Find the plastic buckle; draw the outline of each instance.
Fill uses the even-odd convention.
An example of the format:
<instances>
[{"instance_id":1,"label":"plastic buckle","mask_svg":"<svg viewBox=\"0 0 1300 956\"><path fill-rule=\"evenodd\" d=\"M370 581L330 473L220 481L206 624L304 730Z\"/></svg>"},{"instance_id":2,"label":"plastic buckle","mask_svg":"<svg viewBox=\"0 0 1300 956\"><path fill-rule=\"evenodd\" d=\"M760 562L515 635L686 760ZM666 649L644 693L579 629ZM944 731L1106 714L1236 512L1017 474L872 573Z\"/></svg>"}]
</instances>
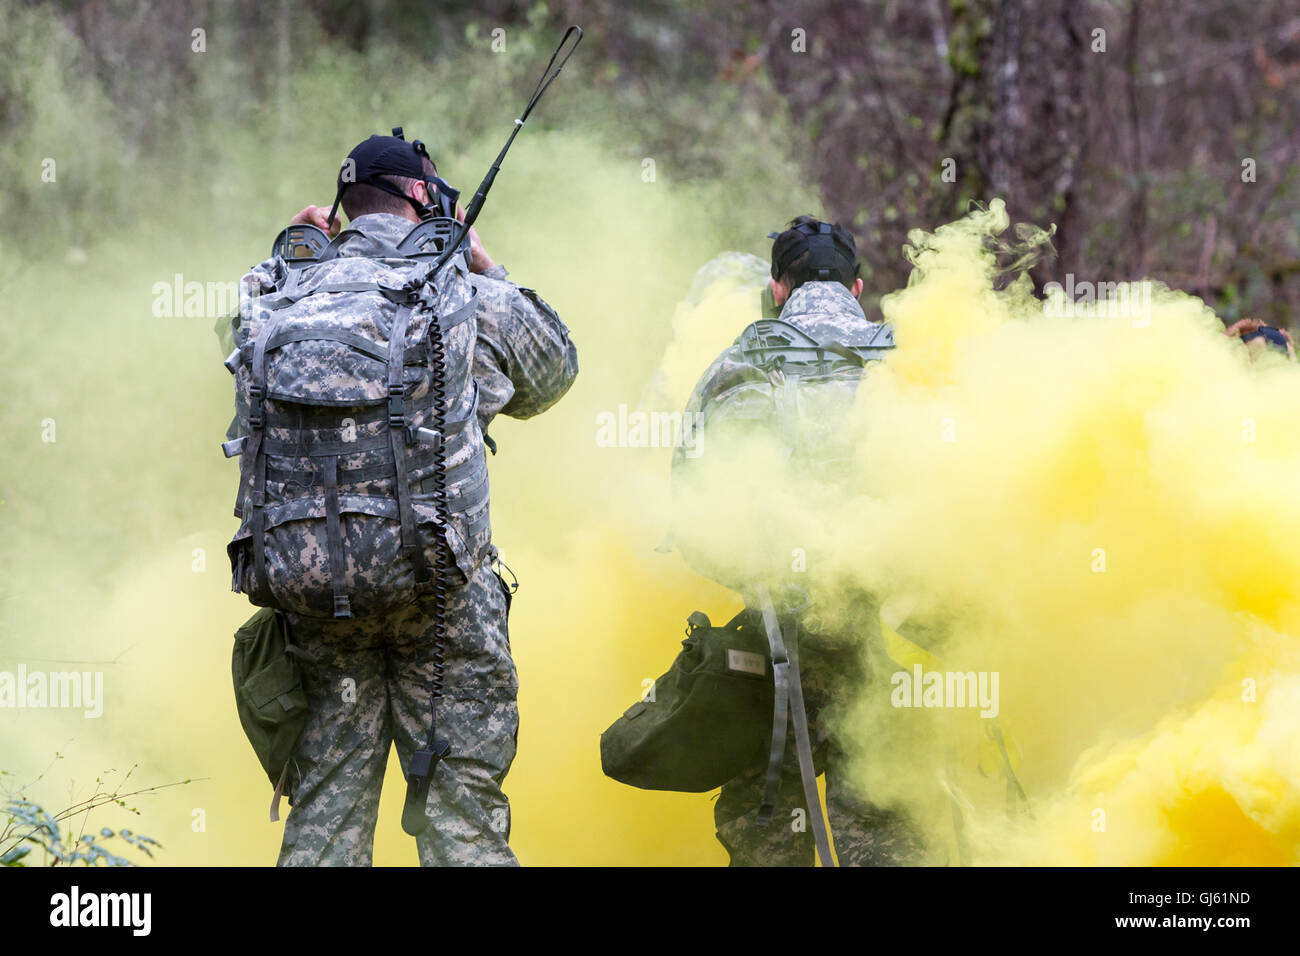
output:
<instances>
[{"instance_id":1,"label":"plastic buckle","mask_svg":"<svg viewBox=\"0 0 1300 956\"><path fill-rule=\"evenodd\" d=\"M259 430L264 427L264 406L266 391L264 386L254 384L249 386L250 404L249 424L252 429Z\"/></svg>"},{"instance_id":2,"label":"plastic buckle","mask_svg":"<svg viewBox=\"0 0 1300 956\"><path fill-rule=\"evenodd\" d=\"M334 605L334 618L351 618L350 602L347 595L334 595L333 601Z\"/></svg>"},{"instance_id":3,"label":"plastic buckle","mask_svg":"<svg viewBox=\"0 0 1300 956\"><path fill-rule=\"evenodd\" d=\"M405 419L405 386L389 384L388 389L389 398L388 405L388 422L390 428L404 428L406 424Z\"/></svg>"}]
</instances>

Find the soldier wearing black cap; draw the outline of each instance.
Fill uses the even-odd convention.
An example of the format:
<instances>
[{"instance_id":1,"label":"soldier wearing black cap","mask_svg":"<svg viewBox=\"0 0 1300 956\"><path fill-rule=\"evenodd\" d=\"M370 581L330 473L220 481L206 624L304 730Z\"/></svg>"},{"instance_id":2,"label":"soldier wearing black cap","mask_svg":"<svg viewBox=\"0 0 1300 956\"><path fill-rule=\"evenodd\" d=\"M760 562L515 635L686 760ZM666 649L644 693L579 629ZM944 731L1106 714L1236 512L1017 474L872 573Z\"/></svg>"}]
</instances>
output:
<instances>
[{"instance_id":1,"label":"soldier wearing black cap","mask_svg":"<svg viewBox=\"0 0 1300 956\"><path fill-rule=\"evenodd\" d=\"M747 606L758 611L770 582L778 614L792 606L776 596L780 586L795 594L807 573L791 574L791 551L769 545L788 533L803 550L825 535L821 528L800 534L800 516L753 514L734 533L748 544L738 549L735 539L720 542L711 497L720 486L744 501L743 482L791 482L782 493L792 500L815 494L815 482L803 484L798 468L786 471L747 444L756 433L775 432L787 463L833 469L835 462L812 462L803 455L839 451L836 414L852 404L863 362L840 383L796 385L790 364L757 364L750 334L761 322L752 326L705 371L687 404L685 420L700 423L692 445L703 453L692 457L679 447L673 457L674 543L693 568L743 595ZM853 700L866 681L860 635L821 633L812 615L802 614L799 670L814 767L826 775L826 801L839 865L894 865L917 862L921 850L916 834L900 815L873 805L851 783L847 758L832 733L837 709ZM860 356L883 355L893 344L889 327L868 320L857 300L862 291L854 240L841 226L802 215L773 237L769 290L780 317L763 333L818 343L811 351L833 361L858 348ZM814 859L813 807L809 809L794 746L773 769L780 774L774 802L767 765L757 766L724 784L714 807L717 835L735 866L811 865ZM874 622L874 613L865 606L859 616L866 629ZM815 559L809 552L806 571L815 574ZM731 436L743 436L739 445L730 444Z\"/></svg>"},{"instance_id":2,"label":"soldier wearing black cap","mask_svg":"<svg viewBox=\"0 0 1300 956\"><path fill-rule=\"evenodd\" d=\"M444 294L462 302L478 296L472 316L447 332L444 347L463 384L451 407L477 407L477 427L466 425L461 446L445 438L448 495L483 500L470 514L450 513L448 539L458 541L446 610L445 676L437 713L438 735L450 744L450 752L436 766L426 806L431 823L416 839L421 865L507 865L517 863L508 843L511 810L501 787L514 757L518 724L516 672L510 650L506 619L512 591L501 576L487 516L487 478L483 446L496 450L487 430L498 413L522 419L541 413L564 395L577 373L576 350L560 317L534 291L515 285L485 251L473 229L463 264L454 257L436 279ZM429 688L435 665L429 650L434 636L429 604L419 600L379 619L336 620L287 616L291 641L299 647L310 716L290 761L286 790L293 795L279 860L280 865L369 865L382 780L393 743L405 768L429 727ZM341 257L389 257L421 220L458 216L457 193L439 175L423 144L396 136L372 136L352 150L340 171L332 209L308 205L293 221L315 225L334 237ZM282 289L287 277L279 258L263 262L244 277L246 291L255 297ZM339 209L350 219L346 230L340 229Z\"/></svg>"}]
</instances>

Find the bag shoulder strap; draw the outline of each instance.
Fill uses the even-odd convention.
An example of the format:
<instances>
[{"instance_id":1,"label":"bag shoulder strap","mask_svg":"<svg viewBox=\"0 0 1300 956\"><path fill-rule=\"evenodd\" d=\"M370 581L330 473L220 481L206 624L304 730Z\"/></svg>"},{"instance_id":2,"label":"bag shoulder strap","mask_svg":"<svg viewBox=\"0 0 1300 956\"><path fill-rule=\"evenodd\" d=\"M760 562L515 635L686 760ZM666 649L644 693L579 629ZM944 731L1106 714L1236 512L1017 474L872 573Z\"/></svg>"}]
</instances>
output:
<instances>
[{"instance_id":1,"label":"bag shoulder strap","mask_svg":"<svg viewBox=\"0 0 1300 956\"><path fill-rule=\"evenodd\" d=\"M769 763L763 804L760 808L760 823L765 824L769 821L779 785L785 747L785 702L782 698L787 695L805 801L812 826L817 852L823 867L832 867L836 865L831 854L828 825L822 811L816 784L816 774L798 665L797 641L798 635L797 619L790 617L782 630L767 587L761 584L758 590L763 618L772 652L774 679L781 681L777 676L779 663L784 666L786 686L784 695L779 689L774 709L773 742ZM765 807L767 812L765 820L762 815ZM780 750L776 749L780 737Z\"/></svg>"}]
</instances>

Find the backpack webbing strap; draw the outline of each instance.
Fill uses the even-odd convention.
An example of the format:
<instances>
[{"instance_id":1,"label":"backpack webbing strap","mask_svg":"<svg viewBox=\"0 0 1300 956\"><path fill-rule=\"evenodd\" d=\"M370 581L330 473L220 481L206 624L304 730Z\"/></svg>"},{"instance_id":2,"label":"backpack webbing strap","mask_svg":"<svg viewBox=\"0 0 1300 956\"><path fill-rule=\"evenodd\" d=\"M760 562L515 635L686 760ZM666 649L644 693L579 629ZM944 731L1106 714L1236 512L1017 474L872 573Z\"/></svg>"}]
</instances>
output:
<instances>
[{"instance_id":1,"label":"backpack webbing strap","mask_svg":"<svg viewBox=\"0 0 1300 956\"><path fill-rule=\"evenodd\" d=\"M832 858L827 823L823 815L816 785L816 774L798 665L798 619L791 618L787 624L786 643L790 658L791 712L795 735L796 750L808 813L811 821L817 852L824 867L832 867L836 865Z\"/></svg>"},{"instance_id":2,"label":"backpack webbing strap","mask_svg":"<svg viewBox=\"0 0 1300 956\"><path fill-rule=\"evenodd\" d=\"M357 467L338 467L340 481L351 484L392 479L394 472L389 436L385 435L383 450L386 454L379 463ZM268 465L267 473L268 481L286 483L304 481L311 481L319 465L310 463L302 468L274 464ZM406 465L408 470L423 469L434 463L437 450L436 445L421 445L408 454ZM481 462L472 458L448 470L448 484L462 480L477 467L481 467ZM476 502L471 500L462 505L457 502L448 508L452 512L474 510ZM310 462L318 462L329 455L314 455L309 458L306 454L299 456L282 456ZM341 449L338 454L345 455L350 452ZM267 448L267 454L276 454ZM421 491L428 491L422 484Z\"/></svg>"},{"instance_id":3,"label":"backpack webbing strap","mask_svg":"<svg viewBox=\"0 0 1300 956\"><path fill-rule=\"evenodd\" d=\"M281 310L295 304L304 298L320 293L369 292L383 292L384 288L373 281L351 281L343 282L323 283L311 289L294 289L263 300L263 306L271 310Z\"/></svg>"},{"instance_id":4,"label":"backpack webbing strap","mask_svg":"<svg viewBox=\"0 0 1300 956\"><path fill-rule=\"evenodd\" d=\"M760 826L768 826L776 804L785 754L790 690L789 677L789 658L766 586L760 586L759 591L763 620L768 638L773 667L774 687L773 723L769 759L763 795L759 808L757 821Z\"/></svg>"},{"instance_id":5,"label":"backpack webbing strap","mask_svg":"<svg viewBox=\"0 0 1300 956\"><path fill-rule=\"evenodd\" d=\"M351 428L358 431L376 424L382 425L382 444L386 446L389 441L387 432L388 414L385 398L380 398L377 404L359 407L354 411L349 410L349 416L352 420ZM297 409L286 413L268 413L266 423L269 428L278 428L293 432L300 431L303 426L301 415ZM297 451L301 447L313 447L315 443L305 444L297 440L277 441L268 438L265 446L270 454L292 457L310 457ZM476 407L471 407L463 416L454 419L446 418L442 432L448 436L454 435L465 428L476 416ZM408 404L407 412L417 413L433 409L436 400L431 391ZM362 449L362 443L368 441L368 437L348 442L341 429L331 429L339 435L338 441L350 445L348 449L340 450L339 454L345 455L351 451L372 450L371 446Z\"/></svg>"},{"instance_id":6,"label":"backpack webbing strap","mask_svg":"<svg viewBox=\"0 0 1300 956\"><path fill-rule=\"evenodd\" d=\"M270 582L267 574L264 536L265 516L266 455L262 447L265 423L266 379L266 359L267 343L280 324L279 317L270 319L269 326L259 338L255 348L251 370L249 426L250 424L250 444L241 460L246 476L251 470L251 534L254 557L254 567L258 582L270 592Z\"/></svg>"},{"instance_id":7,"label":"backpack webbing strap","mask_svg":"<svg viewBox=\"0 0 1300 956\"><path fill-rule=\"evenodd\" d=\"M422 583L429 581L429 568L417 532L412 505L406 455L406 430L405 385L403 379L403 360L407 329L413 305L409 302L401 306L393 320L389 340L387 387L388 391L388 418L390 441L393 457L395 485L399 509L402 548L410 557L416 581Z\"/></svg>"},{"instance_id":8,"label":"backpack webbing strap","mask_svg":"<svg viewBox=\"0 0 1300 956\"><path fill-rule=\"evenodd\" d=\"M330 340L339 342L378 361L386 363L387 349L362 336L339 329L308 329L282 329L268 345L268 350L274 350L292 342ZM242 364L250 362L254 343L248 342L235 350L227 361L227 366L233 372ZM425 346L421 343L405 351L406 362L410 364L422 364L426 358Z\"/></svg>"},{"instance_id":9,"label":"backpack webbing strap","mask_svg":"<svg viewBox=\"0 0 1300 956\"><path fill-rule=\"evenodd\" d=\"M438 319L438 326L444 333L467 320L476 312L478 304L478 293L474 292L464 305Z\"/></svg>"},{"instance_id":10,"label":"backpack webbing strap","mask_svg":"<svg viewBox=\"0 0 1300 956\"><path fill-rule=\"evenodd\" d=\"M300 438L295 440L278 440L268 438L262 443L267 454L278 457L297 458L320 458L332 456L347 456L389 448L390 438L386 431L382 434L360 437L352 441L305 441ZM354 419L354 429L358 425Z\"/></svg>"},{"instance_id":11,"label":"backpack webbing strap","mask_svg":"<svg viewBox=\"0 0 1300 956\"><path fill-rule=\"evenodd\" d=\"M329 328L299 328L282 330L268 343L268 349L276 349L292 342L329 340L341 343L378 361L386 361L387 353L383 348L364 336L341 329ZM414 358L412 354L416 350L408 350L407 359Z\"/></svg>"},{"instance_id":12,"label":"backpack webbing strap","mask_svg":"<svg viewBox=\"0 0 1300 956\"><path fill-rule=\"evenodd\" d=\"M322 461L324 476L327 544L332 582L334 618L352 618L350 604L345 585L346 564L343 549L338 488L337 457L330 456Z\"/></svg>"}]
</instances>

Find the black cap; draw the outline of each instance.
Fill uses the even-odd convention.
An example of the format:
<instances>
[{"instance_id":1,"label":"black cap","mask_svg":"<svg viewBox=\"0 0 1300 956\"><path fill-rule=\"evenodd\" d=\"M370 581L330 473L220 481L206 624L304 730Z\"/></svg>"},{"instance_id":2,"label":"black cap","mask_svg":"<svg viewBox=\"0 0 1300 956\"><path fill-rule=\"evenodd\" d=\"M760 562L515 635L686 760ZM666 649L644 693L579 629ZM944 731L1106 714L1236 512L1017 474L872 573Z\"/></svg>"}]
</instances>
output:
<instances>
[{"instance_id":1,"label":"black cap","mask_svg":"<svg viewBox=\"0 0 1300 956\"><path fill-rule=\"evenodd\" d=\"M427 175L423 161L430 158L424 144L418 140L408 142L402 137L402 127L395 127L391 136L373 135L352 149L339 171L335 201L327 222L332 225L344 192L350 185L365 184L406 200L422 218L432 211L381 177L394 176L416 179L438 187L441 214L454 219L456 200L459 194L438 177Z\"/></svg>"},{"instance_id":2,"label":"black cap","mask_svg":"<svg viewBox=\"0 0 1300 956\"><path fill-rule=\"evenodd\" d=\"M812 276L821 282L840 278L836 273L856 276L858 269L855 243L851 234L840 227L817 219L796 224L781 233L771 232L768 237L774 240L771 256L771 274L773 279L780 279L795 261L806 253L812 253L809 269Z\"/></svg>"}]
</instances>

